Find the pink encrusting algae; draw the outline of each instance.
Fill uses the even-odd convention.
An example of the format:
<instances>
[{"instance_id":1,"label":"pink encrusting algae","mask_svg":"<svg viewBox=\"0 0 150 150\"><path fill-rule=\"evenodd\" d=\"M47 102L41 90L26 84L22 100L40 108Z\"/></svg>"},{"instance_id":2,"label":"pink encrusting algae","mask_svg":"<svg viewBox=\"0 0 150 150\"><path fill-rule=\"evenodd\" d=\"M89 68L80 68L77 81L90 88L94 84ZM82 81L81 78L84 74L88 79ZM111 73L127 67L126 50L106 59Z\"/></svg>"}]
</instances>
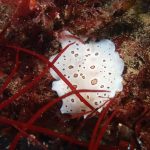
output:
<instances>
[{"instance_id":1,"label":"pink encrusting algae","mask_svg":"<svg viewBox=\"0 0 150 150\"><path fill-rule=\"evenodd\" d=\"M68 86L70 90L65 93L64 93L57 98L52 100L39 109L27 122L16 121L2 116L0 116L0 122L6 124L8 124L12 126L18 130L18 133L14 138L11 144L9 149L11 150L15 150L16 147L19 141L22 137L30 138L30 135L26 132L30 131L34 131L54 137L60 138L73 144L76 144L82 146L87 147L91 150L94 145L95 145L95 150L99 148L99 143L101 140L105 132L108 125L115 115L116 111L109 118L104 125L104 126L100 132L100 134L96 134L98 133L98 127L102 120L106 115L110 106L114 103L115 103L115 99L113 100L108 101L108 97L102 104L94 106L90 104L92 103L88 101L87 100L82 94L84 94L88 93L89 95L94 93L99 94L99 98L103 98L104 97L100 94L103 93L110 93L110 90L90 88L89 89L84 87L79 89L77 89L71 81L61 72L59 67L55 66L55 64L60 58L63 54L67 52L70 47L76 43L72 42L64 47L63 48L59 54L54 58L52 62L51 63L48 59L41 55L28 49L22 48L17 46L9 45L5 46L12 51L17 51L16 56L16 63L14 68L6 80L1 89L1 93L7 87L15 73L16 73L19 66L19 54L22 53L26 53L26 54L34 56L45 64L45 69L36 77L29 83L24 87L18 91L14 95L2 102L1 102L0 106L0 110L1 110L7 107L19 97L26 93L28 91L40 81L50 69L54 69L53 70L62 81ZM78 140L73 137L57 132L39 126L33 125L41 116L44 113L54 105L63 100L63 102L67 102L67 98L71 96L75 95L78 99L79 102L84 104L84 108L88 108L83 112L77 111L76 114L73 114L72 117L77 117L86 116L87 118L84 119L88 119L88 116L92 117L95 113L95 112L99 113L99 118L95 128L90 142L88 143L81 141ZM39 145L38 139L34 139L35 142ZM44 150L47 147L43 147ZM73 38L73 36L70 37ZM101 109L101 111L98 110Z\"/></svg>"}]
</instances>

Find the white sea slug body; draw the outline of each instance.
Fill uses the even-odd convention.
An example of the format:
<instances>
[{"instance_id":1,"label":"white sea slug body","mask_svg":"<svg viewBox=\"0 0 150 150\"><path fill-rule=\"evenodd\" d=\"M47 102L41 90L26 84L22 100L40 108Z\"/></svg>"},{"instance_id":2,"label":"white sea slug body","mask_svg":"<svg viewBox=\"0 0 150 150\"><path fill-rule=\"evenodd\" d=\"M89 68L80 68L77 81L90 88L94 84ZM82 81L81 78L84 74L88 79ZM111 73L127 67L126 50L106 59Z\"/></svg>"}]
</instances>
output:
<instances>
[{"instance_id":1,"label":"white sea slug body","mask_svg":"<svg viewBox=\"0 0 150 150\"><path fill-rule=\"evenodd\" d=\"M103 104L109 99L114 97L116 92L123 90L122 81L122 74L124 67L123 61L115 50L115 46L113 42L109 40L102 40L98 42L94 42L92 41L86 44L81 43L78 39L69 37L67 38L60 39L60 42L63 48L69 44L75 42L75 43L68 47L68 48L59 58L54 64L59 70L70 82L73 85L78 89L102 90L107 90L111 92L95 92L91 93L91 92L80 93L81 96L84 97L87 102L95 108L97 108ZM75 94L67 97L63 99L63 103L61 109L61 113L67 113L71 114L76 113L80 113L84 111L88 111L91 109L85 105ZM51 75L57 80L52 83L52 89L57 92L58 96L61 96L71 91L67 84L55 73L53 69L50 70ZM50 58L50 62L57 56L55 55ZM102 108L98 110L100 112ZM66 33L69 34L71 33Z\"/></svg>"}]
</instances>

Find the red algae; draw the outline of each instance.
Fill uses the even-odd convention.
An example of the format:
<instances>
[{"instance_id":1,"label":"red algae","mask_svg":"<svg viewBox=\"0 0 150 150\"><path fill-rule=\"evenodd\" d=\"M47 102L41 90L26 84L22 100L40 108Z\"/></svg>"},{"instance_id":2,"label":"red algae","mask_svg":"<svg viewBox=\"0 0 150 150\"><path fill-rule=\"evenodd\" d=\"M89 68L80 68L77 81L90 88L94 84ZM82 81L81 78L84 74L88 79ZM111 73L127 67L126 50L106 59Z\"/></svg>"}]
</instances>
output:
<instances>
[{"instance_id":1,"label":"red algae","mask_svg":"<svg viewBox=\"0 0 150 150\"><path fill-rule=\"evenodd\" d=\"M95 1L87 0L83 1L75 0L68 1L64 0L29 0L25 1L13 0L2 0L0 8L0 41L0 58L2 58L0 64L0 149L5 149L9 147L10 150L21 149L21 147L32 144L35 150L37 145L40 150L51 149L88 149L115 150L119 149L124 150L129 149L149 149L149 122L150 116L149 105L149 39L148 22L146 18L148 8L147 1L144 3L139 0L138 2L131 0L127 1L119 0L112 1L108 0ZM85 92L107 92L104 90L92 90L86 89L76 90L74 86L69 82L53 64L59 57L70 46L75 43L68 44L65 49L61 49L58 40L60 31L66 29L81 36L85 35L90 39L112 38L116 44L117 49L121 56L124 60L126 65L124 72L124 90L116 97L112 101L108 102L106 106L101 113L96 112L99 108L95 109L90 106L87 101L79 94ZM91 108L91 111L70 116L65 114L63 115L59 112L62 99L72 94L76 94L84 104ZM53 68L57 73L71 89L72 91L59 98L50 88L53 79L49 74L49 68ZM60 53L56 59L51 64L48 58L59 51ZM7 146L2 140L3 137L9 139ZM26 139L30 144L25 144L21 139ZM80 38L74 36L69 38L75 38L84 43ZM90 114L87 118L83 120L84 114ZM122 134L120 130L123 130L125 134ZM29 69L28 74L24 71Z\"/></svg>"},{"instance_id":2,"label":"red algae","mask_svg":"<svg viewBox=\"0 0 150 150\"><path fill-rule=\"evenodd\" d=\"M102 120L106 114L110 105L113 103L114 103L114 101L110 101L109 104L108 103L106 107L99 116L98 120L95 127L93 131L93 133L91 137L91 142L90 140L89 149L91 150L95 144L94 141L95 139L96 141L96 138L99 126L101 124Z\"/></svg>"},{"instance_id":3,"label":"red algae","mask_svg":"<svg viewBox=\"0 0 150 150\"><path fill-rule=\"evenodd\" d=\"M106 131L106 129L110 122L116 114L118 112L116 111L115 110L105 123L102 128L101 131L98 136L96 142L91 146L94 147L95 150L97 150L101 141L103 136L104 136L104 134Z\"/></svg>"},{"instance_id":4,"label":"red algae","mask_svg":"<svg viewBox=\"0 0 150 150\"><path fill-rule=\"evenodd\" d=\"M0 96L2 94L8 85L11 81L11 80L16 72L17 72L17 70L19 66L19 55L18 50L16 56L16 61L14 69L12 71L8 77L3 85L0 89Z\"/></svg>"},{"instance_id":5,"label":"red algae","mask_svg":"<svg viewBox=\"0 0 150 150\"><path fill-rule=\"evenodd\" d=\"M37 57L43 61L48 64L48 68L47 66L46 69L37 77L30 83L25 87L19 91L13 96L11 97L7 100L6 100L0 104L0 108L1 110L6 107L11 103L18 97L25 93L27 90L32 89L30 88L34 85L43 77L50 67L52 67L56 72L74 92L77 96L79 95L78 91L74 88L70 82L68 82L68 81L59 71L55 66L54 68L53 62L51 63L45 58L42 56L33 52L30 50L17 47L12 46L8 46L6 47L12 48L16 50L25 52L29 54ZM40 111L34 115L36 116L35 117L31 117L31 118L28 122L23 128L23 131L28 129L28 127L29 127L33 124L36 119L36 118L40 117L40 115L45 111ZM18 142L22 136L21 135L23 134L19 133L15 136L15 137L10 146L10 150L14 150ZM91 92L95 92L95 91L97 92L98 90L79 90L80 92L84 92L88 91ZM83 97L82 101L88 106L89 106L85 99ZM101 90L98 92L106 92L105 90ZM59 100L59 101L64 97L60 97L57 101ZM18 54L16 58L18 64ZM68 45L65 49L66 51L67 49ZM8 78L12 79L10 77L10 76ZM64 50L61 51L64 52ZM59 58L58 56L57 60ZM51 103L54 104L56 103Z\"/></svg>"}]
</instances>

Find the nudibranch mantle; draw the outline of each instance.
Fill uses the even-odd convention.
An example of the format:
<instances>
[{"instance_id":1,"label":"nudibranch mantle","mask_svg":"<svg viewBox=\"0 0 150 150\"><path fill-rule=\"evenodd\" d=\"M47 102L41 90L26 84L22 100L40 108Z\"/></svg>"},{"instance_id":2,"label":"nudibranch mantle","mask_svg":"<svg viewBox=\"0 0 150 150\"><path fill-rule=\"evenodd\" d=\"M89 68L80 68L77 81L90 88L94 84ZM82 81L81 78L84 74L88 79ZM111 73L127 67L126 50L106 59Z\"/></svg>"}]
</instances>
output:
<instances>
[{"instance_id":1,"label":"nudibranch mantle","mask_svg":"<svg viewBox=\"0 0 150 150\"><path fill-rule=\"evenodd\" d=\"M97 108L102 105L111 98L115 96L116 92L122 91L123 87L122 83L123 77L122 79L122 74L124 67L124 63L117 52L115 50L115 44L111 40L105 39L98 42L91 41L87 43L83 44L80 40L71 36L67 36L64 38L60 38L59 40L63 49L69 44L71 43L75 43L69 46L54 64L59 70L70 82L74 86L78 89L102 90L107 90L111 92L95 92L91 93L91 92L80 93L81 96L85 98L88 103L95 108ZM68 113L70 114L86 112L91 109L85 105L75 94L62 99L63 103L61 109L60 108L61 113ZM71 91L67 84L55 73L53 69L49 69L52 76L56 81L53 81L52 86L52 90L56 91L59 97ZM59 54L56 54L50 58L50 62L51 61ZM66 31L63 34L71 35L72 34ZM98 109L99 113L103 108Z\"/></svg>"}]
</instances>

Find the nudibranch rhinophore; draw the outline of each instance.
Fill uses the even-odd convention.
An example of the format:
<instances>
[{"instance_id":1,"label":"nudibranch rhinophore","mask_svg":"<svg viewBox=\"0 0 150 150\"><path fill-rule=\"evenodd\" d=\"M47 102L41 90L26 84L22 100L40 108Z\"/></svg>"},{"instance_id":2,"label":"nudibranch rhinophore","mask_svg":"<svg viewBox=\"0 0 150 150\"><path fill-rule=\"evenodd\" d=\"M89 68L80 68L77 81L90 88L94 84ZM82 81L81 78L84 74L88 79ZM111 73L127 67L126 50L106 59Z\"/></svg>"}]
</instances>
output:
<instances>
[{"instance_id":1,"label":"nudibranch rhinophore","mask_svg":"<svg viewBox=\"0 0 150 150\"><path fill-rule=\"evenodd\" d=\"M102 40L98 42L91 41L85 44L81 42L76 38L72 36L67 36L64 38L60 38L59 40L63 48L69 44L74 42L74 44L70 45L67 49L59 58L54 64L59 70L70 82L73 85L78 89L102 90L107 90L110 92L90 92L80 93L81 96L85 98L88 103L95 108L97 108L102 105L111 98L115 96L116 92L122 91L123 87L122 83L123 77L122 79L122 74L124 67L124 63L117 52L115 50L115 44L111 41L107 39ZM67 113L71 114L76 113L86 112L91 109L85 105L75 94L67 97L62 100L63 102L61 109L61 113ZM52 82L52 90L56 91L59 97L71 91L67 84L58 76L53 69L50 69L51 76L57 80ZM56 54L50 58L50 62L51 61L59 54ZM63 34L71 35L72 34L66 31ZM100 112L103 109L101 108L97 110Z\"/></svg>"}]
</instances>

